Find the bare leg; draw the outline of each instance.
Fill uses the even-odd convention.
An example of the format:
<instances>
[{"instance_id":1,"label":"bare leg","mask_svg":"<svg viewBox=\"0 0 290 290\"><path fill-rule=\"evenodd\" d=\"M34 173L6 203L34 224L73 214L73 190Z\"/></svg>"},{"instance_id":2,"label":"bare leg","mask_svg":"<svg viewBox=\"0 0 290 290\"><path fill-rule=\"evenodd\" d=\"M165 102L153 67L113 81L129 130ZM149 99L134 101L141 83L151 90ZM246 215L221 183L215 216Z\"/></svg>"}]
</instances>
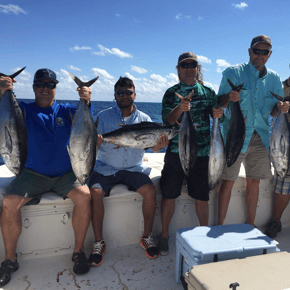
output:
<instances>
[{"instance_id":1,"label":"bare leg","mask_svg":"<svg viewBox=\"0 0 290 290\"><path fill-rule=\"evenodd\" d=\"M199 200L195 200L195 207L197 216L199 220L200 226L208 226L208 219L209 213L208 202L206 201Z\"/></svg>"},{"instance_id":2,"label":"bare leg","mask_svg":"<svg viewBox=\"0 0 290 290\"><path fill-rule=\"evenodd\" d=\"M165 238L169 237L169 226L174 213L175 207L175 199L165 199L165 197L162 201L161 208L161 214L162 230L162 234L161 236Z\"/></svg>"},{"instance_id":3,"label":"bare leg","mask_svg":"<svg viewBox=\"0 0 290 290\"><path fill-rule=\"evenodd\" d=\"M275 196L273 208L273 219L274 219L279 223L281 224L281 219L282 215L290 200L290 195L285 195L277 193L275 193Z\"/></svg>"},{"instance_id":4,"label":"bare leg","mask_svg":"<svg viewBox=\"0 0 290 290\"><path fill-rule=\"evenodd\" d=\"M89 189L85 186L81 186L71 190L67 196L69 198L74 202L74 207L72 221L72 225L74 230L75 238L75 247L74 252L79 252L84 249L84 242L85 238L88 228L91 216L91 198Z\"/></svg>"},{"instance_id":5,"label":"bare leg","mask_svg":"<svg viewBox=\"0 0 290 290\"><path fill-rule=\"evenodd\" d=\"M257 206L259 193L259 186L260 180L258 179L246 179L247 184L246 187L246 196L247 214L247 218L246 223L251 225L255 226L255 219Z\"/></svg>"},{"instance_id":6,"label":"bare leg","mask_svg":"<svg viewBox=\"0 0 290 290\"><path fill-rule=\"evenodd\" d=\"M16 258L16 252L17 242L22 230L21 215L20 210L31 198L24 198L14 195L9 195L4 198L3 203L3 209L1 219L1 229L4 242L5 250L5 259L8 259L12 261Z\"/></svg>"},{"instance_id":7,"label":"bare leg","mask_svg":"<svg viewBox=\"0 0 290 290\"><path fill-rule=\"evenodd\" d=\"M233 188L235 181L227 180L222 180L222 181L218 197L218 225L223 225L228 210L228 206L230 201L232 188Z\"/></svg>"},{"instance_id":8,"label":"bare leg","mask_svg":"<svg viewBox=\"0 0 290 290\"><path fill-rule=\"evenodd\" d=\"M103 222L105 210L104 211L103 197L105 196L105 192L103 190L96 188L91 188L92 202L92 224L95 237L95 241L99 241L103 240L103 235L102 231L103 227Z\"/></svg>"},{"instance_id":9,"label":"bare leg","mask_svg":"<svg viewBox=\"0 0 290 290\"><path fill-rule=\"evenodd\" d=\"M144 231L143 236L148 236L152 231L154 219L156 211L156 190L154 185L152 184L146 184L142 186L136 191L143 197L142 209L144 220Z\"/></svg>"}]
</instances>

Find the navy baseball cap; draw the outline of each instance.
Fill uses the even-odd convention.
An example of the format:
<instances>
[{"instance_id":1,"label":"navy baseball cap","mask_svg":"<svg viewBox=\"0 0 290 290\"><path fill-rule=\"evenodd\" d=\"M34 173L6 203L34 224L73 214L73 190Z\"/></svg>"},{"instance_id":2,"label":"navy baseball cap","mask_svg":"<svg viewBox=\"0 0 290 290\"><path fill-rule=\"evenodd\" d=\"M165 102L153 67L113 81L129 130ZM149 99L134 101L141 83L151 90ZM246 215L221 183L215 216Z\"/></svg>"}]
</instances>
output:
<instances>
[{"instance_id":1,"label":"navy baseball cap","mask_svg":"<svg viewBox=\"0 0 290 290\"><path fill-rule=\"evenodd\" d=\"M261 43L265 43L271 46L272 48L272 43L270 37L269 37L265 35L260 35L255 37L252 39L251 46L249 47L253 48L256 44Z\"/></svg>"},{"instance_id":2,"label":"navy baseball cap","mask_svg":"<svg viewBox=\"0 0 290 290\"><path fill-rule=\"evenodd\" d=\"M60 83L59 82L56 78L56 74L52 70L45 68L37 70L34 76L34 82L36 82L43 79L48 79L52 81L56 84Z\"/></svg>"}]
</instances>

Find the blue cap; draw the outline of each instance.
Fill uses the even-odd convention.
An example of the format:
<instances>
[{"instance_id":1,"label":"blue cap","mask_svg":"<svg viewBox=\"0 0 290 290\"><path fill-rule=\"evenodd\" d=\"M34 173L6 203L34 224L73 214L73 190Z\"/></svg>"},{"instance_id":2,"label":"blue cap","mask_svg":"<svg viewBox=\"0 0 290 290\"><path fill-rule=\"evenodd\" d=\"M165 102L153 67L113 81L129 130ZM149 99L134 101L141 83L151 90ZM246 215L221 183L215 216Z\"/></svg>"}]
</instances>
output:
<instances>
[{"instance_id":1,"label":"blue cap","mask_svg":"<svg viewBox=\"0 0 290 290\"><path fill-rule=\"evenodd\" d=\"M60 83L57 81L55 72L52 71L52 70L45 68L38 70L37 71L34 76L34 82L36 82L43 79L48 79L52 81L56 84Z\"/></svg>"}]
</instances>

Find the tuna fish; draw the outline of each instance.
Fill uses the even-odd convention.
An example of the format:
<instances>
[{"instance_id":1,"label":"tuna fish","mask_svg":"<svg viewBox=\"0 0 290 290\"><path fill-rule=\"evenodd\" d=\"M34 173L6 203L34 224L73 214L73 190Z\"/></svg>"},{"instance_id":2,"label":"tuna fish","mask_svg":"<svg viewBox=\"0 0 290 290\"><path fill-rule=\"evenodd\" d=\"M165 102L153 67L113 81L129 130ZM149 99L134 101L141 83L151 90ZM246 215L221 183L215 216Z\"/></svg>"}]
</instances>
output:
<instances>
[{"instance_id":1,"label":"tuna fish","mask_svg":"<svg viewBox=\"0 0 290 290\"><path fill-rule=\"evenodd\" d=\"M180 125L179 136L178 147L179 155L182 167L184 172L186 176L189 176L190 169L194 166L197 156L197 142L196 131L194 127L192 119L189 110L183 113L182 121ZM183 97L176 93L177 96L181 99L187 98L186 99L190 100L194 93L194 89L187 97Z\"/></svg>"},{"instance_id":2,"label":"tuna fish","mask_svg":"<svg viewBox=\"0 0 290 290\"><path fill-rule=\"evenodd\" d=\"M171 126L168 126L161 123L147 122L138 123L129 125L124 125L119 129L103 134L103 140L105 141L119 146L140 149L147 149L153 147L157 145L157 140L160 140L160 135L167 135L168 139L171 140L177 135L178 131L177 129Z\"/></svg>"},{"instance_id":3,"label":"tuna fish","mask_svg":"<svg viewBox=\"0 0 290 290\"><path fill-rule=\"evenodd\" d=\"M285 177L289 167L289 123L286 114L280 112L275 123L270 139L270 158L276 171L282 179ZM272 95L280 101L284 102L290 99L290 96L284 98L275 94L271 92Z\"/></svg>"},{"instance_id":4,"label":"tuna fish","mask_svg":"<svg viewBox=\"0 0 290 290\"><path fill-rule=\"evenodd\" d=\"M96 159L97 147L97 131L89 107L84 99L80 99L78 107L73 117L71 131L70 136L70 140L68 148L68 152L70 157L72 168L77 178L82 185L86 183L94 167ZM79 87L87 86L91 86L98 78L98 77L90 81L85 83L83 82L72 74L70 75Z\"/></svg>"},{"instance_id":5,"label":"tuna fish","mask_svg":"<svg viewBox=\"0 0 290 290\"><path fill-rule=\"evenodd\" d=\"M7 91L4 95L0 102L0 154L2 157L4 162L10 171L17 176L20 175L25 165L27 156L27 133L25 119L25 111L23 115L20 107L19 106L16 97L12 91ZM8 77L12 79L22 72L25 68L25 67ZM0 76L8 76L1 73L0 72Z\"/></svg>"},{"instance_id":6,"label":"tuna fish","mask_svg":"<svg viewBox=\"0 0 290 290\"><path fill-rule=\"evenodd\" d=\"M226 159L227 165L228 167L232 166L237 159L242 149L244 143L245 133L245 123L243 115L238 101L233 103L232 114L228 129L226 143ZM242 89L244 83L241 84L237 86L234 86L232 82L228 79L228 81L232 89L232 90L239 91Z\"/></svg>"},{"instance_id":7,"label":"tuna fish","mask_svg":"<svg viewBox=\"0 0 290 290\"><path fill-rule=\"evenodd\" d=\"M226 158L224 144L219 125L219 119L215 118L214 117L212 126L211 137L209 155L208 178L209 186L210 190L214 189L222 179L222 175L224 168L226 164Z\"/></svg>"}]
</instances>

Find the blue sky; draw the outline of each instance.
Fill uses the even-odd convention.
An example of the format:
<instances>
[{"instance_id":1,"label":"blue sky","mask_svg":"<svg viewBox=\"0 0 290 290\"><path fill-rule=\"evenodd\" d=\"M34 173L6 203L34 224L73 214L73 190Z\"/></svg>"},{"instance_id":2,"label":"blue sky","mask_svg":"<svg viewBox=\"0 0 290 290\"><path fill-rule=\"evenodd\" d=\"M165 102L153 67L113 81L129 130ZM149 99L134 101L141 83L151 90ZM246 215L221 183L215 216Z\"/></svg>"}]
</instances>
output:
<instances>
[{"instance_id":1,"label":"blue sky","mask_svg":"<svg viewBox=\"0 0 290 290\"><path fill-rule=\"evenodd\" d=\"M69 76L69 71L83 80L89 80L99 75L99 79L92 87L92 100L113 101L113 86L120 76L127 76L133 79L136 87L137 101L160 102L166 89L178 82L175 66L179 55L183 52L190 51L196 54L203 67L204 81L217 91L222 76L221 72L228 66L249 61L248 48L253 37L262 34L270 35L273 45L273 52L266 66L277 72L283 81L290 76L289 61L290 40L289 33L289 0L249 0L245 2L222 0L186 0L174 1L154 0L94 1L56 0L52 1L32 0L20 1L0 3L0 72L9 74L26 65L26 70L18 77L14 90L18 98L34 98L31 84L35 71L40 68L50 68L56 72L60 83L57 89L56 99L78 99L76 85Z\"/></svg>"}]
</instances>

